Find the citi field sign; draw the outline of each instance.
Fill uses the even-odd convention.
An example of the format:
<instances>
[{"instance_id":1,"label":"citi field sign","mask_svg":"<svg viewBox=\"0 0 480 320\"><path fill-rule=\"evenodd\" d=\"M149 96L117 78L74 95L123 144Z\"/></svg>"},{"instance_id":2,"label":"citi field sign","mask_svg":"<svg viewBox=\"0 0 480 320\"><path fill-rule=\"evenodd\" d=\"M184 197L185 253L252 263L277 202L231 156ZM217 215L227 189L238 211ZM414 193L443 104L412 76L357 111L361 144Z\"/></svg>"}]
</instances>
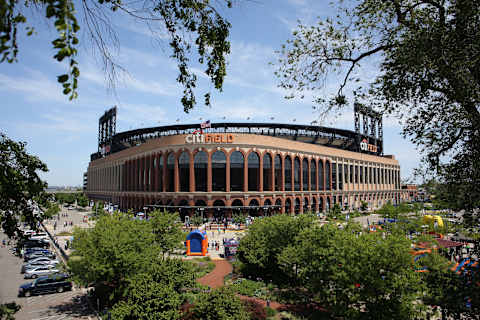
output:
<instances>
[{"instance_id":1,"label":"citi field sign","mask_svg":"<svg viewBox=\"0 0 480 320\"><path fill-rule=\"evenodd\" d=\"M360 144L360 149L363 151L367 151L377 153L377 146L370 144L367 143L369 142L365 139L363 139Z\"/></svg>"},{"instance_id":2,"label":"citi field sign","mask_svg":"<svg viewBox=\"0 0 480 320\"><path fill-rule=\"evenodd\" d=\"M203 133L199 130L195 130L192 134L185 135L185 142L188 144L199 144L220 143L233 143L234 139L234 138L233 134L215 134Z\"/></svg>"}]
</instances>

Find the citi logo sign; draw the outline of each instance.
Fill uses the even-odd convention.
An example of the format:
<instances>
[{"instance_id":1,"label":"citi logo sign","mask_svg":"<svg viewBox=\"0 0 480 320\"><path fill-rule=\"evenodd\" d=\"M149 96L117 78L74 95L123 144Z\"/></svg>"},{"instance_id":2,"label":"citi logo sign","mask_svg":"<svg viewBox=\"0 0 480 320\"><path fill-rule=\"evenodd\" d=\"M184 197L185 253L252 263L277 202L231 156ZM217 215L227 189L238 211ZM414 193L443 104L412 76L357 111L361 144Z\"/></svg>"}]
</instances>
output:
<instances>
[{"instance_id":1,"label":"citi logo sign","mask_svg":"<svg viewBox=\"0 0 480 320\"><path fill-rule=\"evenodd\" d=\"M377 146L370 144L367 143L369 142L365 139L363 139L360 144L360 149L363 151L367 151L377 153Z\"/></svg>"},{"instance_id":2,"label":"citi logo sign","mask_svg":"<svg viewBox=\"0 0 480 320\"><path fill-rule=\"evenodd\" d=\"M192 133L193 134L186 135L185 140L186 144L198 144L221 143L233 143L234 139L234 138L233 134L212 134L204 133L203 134L201 130L197 130Z\"/></svg>"}]
</instances>

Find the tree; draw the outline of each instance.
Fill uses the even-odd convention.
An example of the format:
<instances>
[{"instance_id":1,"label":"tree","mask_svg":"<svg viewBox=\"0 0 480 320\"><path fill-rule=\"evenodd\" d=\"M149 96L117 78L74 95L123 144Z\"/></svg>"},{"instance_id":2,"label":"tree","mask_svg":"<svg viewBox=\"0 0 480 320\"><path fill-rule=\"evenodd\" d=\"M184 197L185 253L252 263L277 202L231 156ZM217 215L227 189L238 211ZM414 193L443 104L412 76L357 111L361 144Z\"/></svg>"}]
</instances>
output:
<instances>
[{"instance_id":1,"label":"tree","mask_svg":"<svg viewBox=\"0 0 480 320\"><path fill-rule=\"evenodd\" d=\"M127 215L118 212L112 215L104 215L99 217L93 229L84 229L76 228L73 234L74 238L73 245L77 259L69 259L69 265L75 280L84 285L93 283L99 292L105 292L99 296L106 302L113 302L118 300L123 294L125 288L128 284L127 279L152 263L157 250L155 243L155 236L152 231L151 225L146 221L133 220Z\"/></svg>"},{"instance_id":2,"label":"tree","mask_svg":"<svg viewBox=\"0 0 480 320\"><path fill-rule=\"evenodd\" d=\"M367 211L368 209L368 203L365 201L361 201L360 211L361 210L363 212Z\"/></svg>"},{"instance_id":3,"label":"tree","mask_svg":"<svg viewBox=\"0 0 480 320\"><path fill-rule=\"evenodd\" d=\"M163 319L167 320L180 319L181 315L180 311L180 307L184 300L184 295L181 291L184 287L194 286L194 280L191 275L193 271L190 265L179 259L166 259L150 265L146 270L138 273L127 279L127 285L124 297L114 305L111 312L114 319Z\"/></svg>"},{"instance_id":4,"label":"tree","mask_svg":"<svg viewBox=\"0 0 480 320\"><path fill-rule=\"evenodd\" d=\"M81 196L80 194L78 198L77 196L77 205L83 208L87 207L88 205L88 200L84 194L81 194Z\"/></svg>"},{"instance_id":5,"label":"tree","mask_svg":"<svg viewBox=\"0 0 480 320\"><path fill-rule=\"evenodd\" d=\"M442 320L451 318L456 319L480 319L480 294L478 287L475 283L475 277L479 276L466 268L464 275L450 271L451 263L437 252L433 252L418 260L418 265L427 269L429 271L421 274L426 287L426 294L423 299L424 303L434 306L439 306L441 310Z\"/></svg>"},{"instance_id":6,"label":"tree","mask_svg":"<svg viewBox=\"0 0 480 320\"><path fill-rule=\"evenodd\" d=\"M385 204L378 210L375 212L385 219L397 219L398 217L398 210L392 205L390 201Z\"/></svg>"},{"instance_id":7,"label":"tree","mask_svg":"<svg viewBox=\"0 0 480 320\"><path fill-rule=\"evenodd\" d=\"M339 74L342 79L335 94L328 101L319 95L314 98L315 107L319 107L324 114L337 108L341 109L347 104L346 91L349 85L354 86L352 93L357 103L367 102L380 111L398 116L403 124L403 134L418 146L423 155L426 168L454 189L475 191L469 202L467 192L460 192L461 204L467 207L479 198L475 196L480 177L480 64L480 6L478 0L353 0L340 2L339 13L336 18L323 20L312 26L299 25L293 36L279 52L278 75L281 87L292 91L291 97L305 97L307 92L318 92L330 78ZM360 63L367 63L373 59L381 65L375 80L360 79ZM356 84L359 80L370 81L367 86Z\"/></svg>"},{"instance_id":8,"label":"tree","mask_svg":"<svg viewBox=\"0 0 480 320\"><path fill-rule=\"evenodd\" d=\"M182 241L184 240L184 236L179 219L178 213L173 213L154 211L149 214L151 218L149 221L151 225L153 232L155 235L155 241L158 246L163 258L168 254L172 253L176 249L182 248Z\"/></svg>"},{"instance_id":9,"label":"tree","mask_svg":"<svg viewBox=\"0 0 480 320\"><path fill-rule=\"evenodd\" d=\"M238 297L236 297L232 291L226 288L221 288L205 293L201 293L191 311L192 313L192 319L213 320L247 320L249 317L242 303Z\"/></svg>"},{"instance_id":10,"label":"tree","mask_svg":"<svg viewBox=\"0 0 480 320\"><path fill-rule=\"evenodd\" d=\"M60 212L60 208L57 203L49 203L49 205L46 211L45 212L44 217L50 219L52 218Z\"/></svg>"},{"instance_id":11,"label":"tree","mask_svg":"<svg viewBox=\"0 0 480 320\"><path fill-rule=\"evenodd\" d=\"M310 295L311 299L326 307L333 318L358 319L412 319L417 316L421 305L417 302L423 290L418 274L414 272L410 250L410 242L402 235L383 235L379 232L359 234L360 229L358 225L349 224L342 230L331 224L327 224L321 227L315 226L302 230L292 242L282 252L278 258L281 269L292 277L297 285L306 289Z\"/></svg>"},{"instance_id":12,"label":"tree","mask_svg":"<svg viewBox=\"0 0 480 320\"><path fill-rule=\"evenodd\" d=\"M109 48L119 48L119 42L115 28L111 20L120 14L124 14L132 20L145 24L152 32L152 36L161 42L162 37L167 36L172 52L171 57L177 62L178 70L177 81L185 87L181 101L186 113L197 103L194 92L198 77L189 66L191 58L195 58L198 63L207 65L204 71L217 90L221 90L226 72L226 56L230 51L230 44L228 40L230 24L218 13L222 3L231 8L232 0L221 0L215 7L209 0L160 0L141 3L133 1L119 1L89 0L80 2L80 6L75 9L73 0L41 0L37 1L29 0L23 2L15 1L1 1L0 6L0 62L16 62L19 48L17 35L22 31L22 25L26 25L25 31L29 37L36 33L33 25L37 22L53 23L59 35L52 43L55 54L53 58L60 62L68 61L68 72L58 76L58 82L62 85L64 94L69 96L70 100L77 97L78 80L80 76L80 70L77 60L78 53L77 49L81 44L77 35L81 27L85 28L93 48L102 58L104 71L111 84L115 82L117 70L123 68L114 61L112 53ZM39 21L28 21L23 13L27 7L34 5L45 10L45 17L35 16ZM210 105L210 91L204 95L205 104ZM192 47L196 49L194 53Z\"/></svg>"},{"instance_id":13,"label":"tree","mask_svg":"<svg viewBox=\"0 0 480 320\"><path fill-rule=\"evenodd\" d=\"M21 308L22 307L14 302L9 302L11 303L0 304L0 320L15 320L14 314L20 310Z\"/></svg>"},{"instance_id":14,"label":"tree","mask_svg":"<svg viewBox=\"0 0 480 320\"><path fill-rule=\"evenodd\" d=\"M25 149L26 144L22 142L16 142L8 138L4 134L0 133L0 221L2 229L9 237L13 237L15 234L20 237L23 236L19 227L19 222L22 221L29 224L32 229L36 229L39 221L43 220L44 215L40 212L34 213L36 204L31 200L34 198L47 198L45 191L46 183L42 181L38 175L38 172L48 172L47 166L36 157L27 153Z\"/></svg>"},{"instance_id":15,"label":"tree","mask_svg":"<svg viewBox=\"0 0 480 320\"><path fill-rule=\"evenodd\" d=\"M191 224L197 227L203 224L203 220L201 216L197 214L196 214L190 218L190 220Z\"/></svg>"},{"instance_id":16,"label":"tree","mask_svg":"<svg viewBox=\"0 0 480 320\"><path fill-rule=\"evenodd\" d=\"M237 252L237 256L239 260L243 265L243 272L248 275L261 276L265 279L272 279L281 282L286 280L285 274L279 267L277 260L277 256L282 252L283 248L290 244L298 233L312 224L314 220L313 215L303 215L296 217L285 215L275 215L277 216L266 217L262 219L256 219L253 224L249 227L247 235L241 239Z\"/></svg>"}]
</instances>

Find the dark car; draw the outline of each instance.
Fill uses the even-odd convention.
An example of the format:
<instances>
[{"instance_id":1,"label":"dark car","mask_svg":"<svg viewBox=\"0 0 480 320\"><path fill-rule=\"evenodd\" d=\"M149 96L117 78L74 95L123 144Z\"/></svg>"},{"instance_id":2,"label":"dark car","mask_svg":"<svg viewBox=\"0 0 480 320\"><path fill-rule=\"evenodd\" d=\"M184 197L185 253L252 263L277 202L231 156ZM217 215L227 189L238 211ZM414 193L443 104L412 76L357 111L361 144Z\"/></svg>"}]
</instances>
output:
<instances>
[{"instance_id":1,"label":"dark car","mask_svg":"<svg viewBox=\"0 0 480 320\"><path fill-rule=\"evenodd\" d=\"M29 248L25 249L25 254L30 254L35 252L50 253L50 250L38 247L32 247L34 248Z\"/></svg>"},{"instance_id":2,"label":"dark car","mask_svg":"<svg viewBox=\"0 0 480 320\"><path fill-rule=\"evenodd\" d=\"M28 297L32 295L42 294L49 293L58 292L60 293L72 289L72 283L69 279L68 274L55 274L53 275L43 276L39 278L32 282L23 284L19 288L18 296L21 297L23 296Z\"/></svg>"},{"instance_id":3,"label":"dark car","mask_svg":"<svg viewBox=\"0 0 480 320\"><path fill-rule=\"evenodd\" d=\"M29 240L23 241L23 243L22 244L25 249L36 247L44 248L48 248L50 245L49 241L44 239L40 239L42 240Z\"/></svg>"}]
</instances>

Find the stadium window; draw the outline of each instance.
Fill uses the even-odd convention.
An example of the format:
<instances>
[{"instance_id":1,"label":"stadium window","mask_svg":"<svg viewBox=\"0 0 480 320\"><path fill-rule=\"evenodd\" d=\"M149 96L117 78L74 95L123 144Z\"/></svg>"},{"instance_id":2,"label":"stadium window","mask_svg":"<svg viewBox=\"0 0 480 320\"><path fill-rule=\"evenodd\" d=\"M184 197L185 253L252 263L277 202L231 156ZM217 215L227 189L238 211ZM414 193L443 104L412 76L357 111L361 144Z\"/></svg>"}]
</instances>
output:
<instances>
[{"instance_id":1,"label":"stadium window","mask_svg":"<svg viewBox=\"0 0 480 320\"><path fill-rule=\"evenodd\" d=\"M217 151L212 154L212 191L226 191L226 157L224 152L220 151Z\"/></svg>"},{"instance_id":2,"label":"stadium window","mask_svg":"<svg viewBox=\"0 0 480 320\"><path fill-rule=\"evenodd\" d=\"M243 154L239 151L234 151L230 156L230 191L243 191L244 181L244 158Z\"/></svg>"},{"instance_id":3,"label":"stadium window","mask_svg":"<svg viewBox=\"0 0 480 320\"><path fill-rule=\"evenodd\" d=\"M195 191L207 192L208 162L208 154L204 151L200 151L195 154L194 159L194 165L195 187Z\"/></svg>"}]
</instances>

